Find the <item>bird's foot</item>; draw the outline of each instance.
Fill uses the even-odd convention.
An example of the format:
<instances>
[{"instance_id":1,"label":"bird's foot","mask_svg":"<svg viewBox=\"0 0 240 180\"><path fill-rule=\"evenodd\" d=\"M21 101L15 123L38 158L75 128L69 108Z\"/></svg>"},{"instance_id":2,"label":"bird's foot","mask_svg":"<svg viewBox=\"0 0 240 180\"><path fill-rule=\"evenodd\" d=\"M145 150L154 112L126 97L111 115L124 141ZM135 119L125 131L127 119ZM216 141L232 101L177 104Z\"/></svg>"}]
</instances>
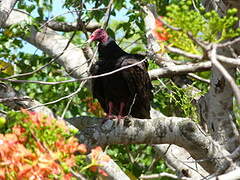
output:
<instances>
[{"instance_id":1,"label":"bird's foot","mask_svg":"<svg viewBox=\"0 0 240 180\"><path fill-rule=\"evenodd\" d=\"M114 119L115 122L117 126L123 127L125 122L125 119L127 119L127 116L118 115L116 119Z\"/></svg>"},{"instance_id":2,"label":"bird's foot","mask_svg":"<svg viewBox=\"0 0 240 180\"><path fill-rule=\"evenodd\" d=\"M127 116L118 115L117 118L119 120L123 119L123 120L127 118Z\"/></svg>"},{"instance_id":3,"label":"bird's foot","mask_svg":"<svg viewBox=\"0 0 240 180\"><path fill-rule=\"evenodd\" d=\"M110 114L107 114L106 118L109 119L113 120L114 119L118 119L118 116Z\"/></svg>"}]
</instances>

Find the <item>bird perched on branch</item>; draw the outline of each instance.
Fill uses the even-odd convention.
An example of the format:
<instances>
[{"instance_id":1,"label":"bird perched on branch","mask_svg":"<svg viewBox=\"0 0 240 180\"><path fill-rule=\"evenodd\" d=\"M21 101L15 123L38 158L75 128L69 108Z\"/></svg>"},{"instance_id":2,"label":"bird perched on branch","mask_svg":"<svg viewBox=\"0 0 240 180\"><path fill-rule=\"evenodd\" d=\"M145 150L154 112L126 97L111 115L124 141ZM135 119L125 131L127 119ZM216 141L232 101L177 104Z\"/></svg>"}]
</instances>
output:
<instances>
[{"instance_id":1,"label":"bird perched on branch","mask_svg":"<svg viewBox=\"0 0 240 180\"><path fill-rule=\"evenodd\" d=\"M88 41L88 42L97 41L99 42L98 48L99 60L91 67L90 72L93 75L99 75L111 72L120 68L126 67L126 69L121 70L112 74L103 76L92 80L92 87L93 97L98 99L102 107L107 114L107 118L116 118L121 119L129 115L136 118L146 119L150 119L150 100L153 98L151 82L147 71L148 63L144 60L147 59L143 56L138 54L130 54L121 49L112 38L108 36L107 32L103 29L98 29L93 32Z\"/></svg>"}]
</instances>

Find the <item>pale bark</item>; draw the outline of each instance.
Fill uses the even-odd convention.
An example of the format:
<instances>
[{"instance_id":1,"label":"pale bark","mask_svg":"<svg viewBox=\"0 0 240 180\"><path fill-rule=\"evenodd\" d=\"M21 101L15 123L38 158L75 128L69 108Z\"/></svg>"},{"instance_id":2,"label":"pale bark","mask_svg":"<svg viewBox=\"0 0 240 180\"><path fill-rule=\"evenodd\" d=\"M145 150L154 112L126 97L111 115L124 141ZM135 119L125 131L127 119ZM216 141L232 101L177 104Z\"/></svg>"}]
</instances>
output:
<instances>
[{"instance_id":1,"label":"pale bark","mask_svg":"<svg viewBox=\"0 0 240 180\"><path fill-rule=\"evenodd\" d=\"M5 23L9 16L9 15L14 7L17 1L18 0L4 0L0 1L0 27L2 27Z\"/></svg>"},{"instance_id":2,"label":"pale bark","mask_svg":"<svg viewBox=\"0 0 240 180\"><path fill-rule=\"evenodd\" d=\"M211 178L210 180L239 180L240 178L240 168L236 168L236 169L225 174Z\"/></svg>"},{"instance_id":3,"label":"pale bark","mask_svg":"<svg viewBox=\"0 0 240 180\"><path fill-rule=\"evenodd\" d=\"M203 132L195 123L188 119L173 117L166 117L160 114L158 118L150 120L141 120L135 119L125 120L129 127L123 127L115 126L113 121L102 119L86 117L76 118L71 119L71 122L83 132L78 139L92 146L98 145L117 144L138 144L142 143L149 144L175 144L179 146L172 145L167 153L163 154L166 161L180 173L185 174L181 171L187 171L188 175L194 178L199 178L208 174L221 170L222 167L226 167L222 172L226 169L231 170L235 168L235 164L226 156L239 146L239 134L236 127L232 110L232 89L225 80L220 72L213 66L212 71L211 87L208 93L200 100L201 110L201 116L207 125L208 131L216 142L204 134ZM70 76L77 78L81 76L85 76L88 68L87 60L82 50L71 43L66 50L64 50L69 41L51 29L44 27L42 32L37 32L33 27L31 33L23 38L43 51L54 57L60 56L56 61L64 67ZM165 67L156 70L150 71L150 75L155 79L159 77L170 77L174 75L182 74L199 71L208 70L211 66L211 62L201 62L196 65L175 65L166 53L161 58L169 60L170 63L163 62ZM0 24L6 28L9 26L29 19L28 15L22 12L14 11L8 16L12 8L15 1L7 1L11 4L4 9L0 8ZM16 91L4 85L0 85L0 98L21 97ZM7 105L13 108L36 106L38 102L29 100L20 101L7 103ZM116 179L120 179L129 178L119 169L119 176L114 173L115 169L111 167L113 162L102 167ZM149 29L147 33L149 48L154 52L159 51L159 45L152 36ZM195 164L192 158L193 162L187 162L191 168L182 163L188 160L189 154L208 172L203 171L200 166L195 167L195 170L199 170L199 173L191 169ZM213 7L218 9L222 6L223 13L229 5L224 5L222 1L208 1L215 3ZM155 145L156 149L162 154L168 145ZM52 28L59 29L64 29L66 24L52 24ZM232 67L224 66L233 77L234 73ZM150 17L148 20L150 29L154 24ZM223 1L236 6L236 1ZM227 60L239 65L239 62L229 58ZM49 111L46 109L36 109L36 111ZM227 151L219 144L224 145ZM154 55L157 60L159 55ZM176 161L175 155L179 158ZM68 26L70 29L75 27ZM1 4L7 2L1 1ZM199 56L195 57L199 59Z\"/></svg>"},{"instance_id":4,"label":"pale bark","mask_svg":"<svg viewBox=\"0 0 240 180\"><path fill-rule=\"evenodd\" d=\"M53 57L55 57L59 56L56 61L57 62L62 65L69 74L71 76L75 78L78 78L82 76L86 76L88 67L87 61L81 48L79 48L75 45L71 43L69 44L67 49L65 50L66 47L69 42L69 40L58 34L54 31L49 28L46 27L45 26L41 32L36 31L36 29L32 28L30 35L26 35L23 39L35 46L49 55ZM25 13L18 11L12 11L12 12L9 17L5 24L5 27L7 27L14 24L20 23L23 21L30 21L30 17Z\"/></svg>"},{"instance_id":5,"label":"pale bark","mask_svg":"<svg viewBox=\"0 0 240 180\"><path fill-rule=\"evenodd\" d=\"M185 149L180 147L173 144L169 145L170 144L157 144L159 145L154 145L154 149L157 153L158 156L162 158L173 171L176 171L176 174L181 177L186 176L184 177L189 177L193 179L201 179L209 174L197 163Z\"/></svg>"},{"instance_id":6,"label":"pale bark","mask_svg":"<svg viewBox=\"0 0 240 180\"><path fill-rule=\"evenodd\" d=\"M211 135L213 139L217 141L226 148L229 152L233 152L240 144L239 133L235 121L235 117L233 111L233 92L232 88L229 83L224 77L220 71L214 66L212 68L212 74L210 88L207 94L200 99L199 103L200 109L200 113L203 123L206 123L208 131ZM209 1L207 4L207 8L213 8L219 12L219 14L224 14L227 9L227 5L223 4L222 5L222 1ZM231 65L223 64L225 68L232 77L235 77L235 69ZM228 51L224 51L224 49L221 49L221 52L217 52L226 55L232 55Z\"/></svg>"},{"instance_id":7,"label":"pale bark","mask_svg":"<svg viewBox=\"0 0 240 180\"><path fill-rule=\"evenodd\" d=\"M74 118L76 122L81 125L74 124L74 126L81 130L81 134L79 138L81 142L90 145L90 147L97 144L103 146L111 144L173 144L177 145L186 149L195 160L203 160L198 162L207 172L212 173L218 170L219 167L227 166L231 169L236 166L226 157L230 154L226 150L213 141L210 137L206 136L200 128L195 123L190 120L185 118L171 117L163 117L155 119L144 120L136 119L132 118L128 120L125 120L125 125L128 125L128 127L115 126L114 121L110 120L103 120L95 119L95 123L92 121L89 126L88 121L84 118L78 117L80 118ZM68 122L73 122L72 119ZM105 121L105 123L101 123Z\"/></svg>"},{"instance_id":8,"label":"pale bark","mask_svg":"<svg viewBox=\"0 0 240 180\"><path fill-rule=\"evenodd\" d=\"M167 67L157 68L159 69L154 69L149 71L150 78L153 80L162 77L172 77L178 75L186 74L192 72L197 72L206 71L210 69L211 67L212 66L210 61L206 61L208 62L193 63L182 65L171 65Z\"/></svg>"},{"instance_id":9,"label":"pale bark","mask_svg":"<svg viewBox=\"0 0 240 180\"><path fill-rule=\"evenodd\" d=\"M39 101L34 100L29 97L29 99L23 100L16 100L8 102L2 103L12 109L16 110L20 110L22 108L27 108L35 106L42 104L38 102ZM23 97L23 94L15 90L9 85L4 83L0 83L0 99L5 98L19 98ZM32 111L39 112L43 113L52 117L54 117L54 113L48 108L44 106L43 106L36 108Z\"/></svg>"},{"instance_id":10,"label":"pale bark","mask_svg":"<svg viewBox=\"0 0 240 180\"><path fill-rule=\"evenodd\" d=\"M101 26L100 24L95 22L91 22L89 23L85 26L83 23L78 26L76 22L74 23L59 22L52 20L48 22L46 22L46 25L53 30L57 31L66 32L76 31L85 30L91 32L92 32L98 28L102 27Z\"/></svg>"}]
</instances>

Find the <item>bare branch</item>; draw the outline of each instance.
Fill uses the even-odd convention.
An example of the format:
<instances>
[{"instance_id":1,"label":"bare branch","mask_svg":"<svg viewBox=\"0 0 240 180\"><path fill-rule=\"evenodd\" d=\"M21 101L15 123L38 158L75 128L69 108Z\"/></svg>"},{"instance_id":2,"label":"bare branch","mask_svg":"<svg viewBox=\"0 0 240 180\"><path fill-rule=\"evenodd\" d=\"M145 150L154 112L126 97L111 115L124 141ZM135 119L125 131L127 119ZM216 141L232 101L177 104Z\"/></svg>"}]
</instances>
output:
<instances>
[{"instance_id":1,"label":"bare branch","mask_svg":"<svg viewBox=\"0 0 240 180\"><path fill-rule=\"evenodd\" d=\"M166 49L173 53L176 53L182 55L186 57L188 57L192 59L203 60L203 56L202 55L198 55L187 52L180 49L168 46L165 46Z\"/></svg>"},{"instance_id":2,"label":"bare branch","mask_svg":"<svg viewBox=\"0 0 240 180\"><path fill-rule=\"evenodd\" d=\"M170 67L165 67L157 69L150 70L149 73L150 77L152 80L156 79L160 77L171 77L177 75L186 74L192 72L197 72L206 71L210 69L211 67L211 62L209 61L205 62L195 63L192 63L184 65L177 65Z\"/></svg>"},{"instance_id":3,"label":"bare branch","mask_svg":"<svg viewBox=\"0 0 240 180\"><path fill-rule=\"evenodd\" d=\"M158 145L153 145L154 149L156 152L159 158L164 159L167 164L170 168L174 170L178 176L183 176L190 177L193 179L201 179L208 175L208 173L196 162L194 160L188 152L183 148L173 144L172 143L169 147L169 144L156 144ZM186 160L190 160L190 159L194 162L185 162Z\"/></svg>"},{"instance_id":4,"label":"bare branch","mask_svg":"<svg viewBox=\"0 0 240 180\"><path fill-rule=\"evenodd\" d=\"M47 103L41 104L34 106L28 108L28 110L30 110L40 107L52 104L54 104L62 100L70 98L74 96L79 93L86 82L86 80L84 81L82 81L78 89L74 92L66 96L62 97L58 99Z\"/></svg>"},{"instance_id":5,"label":"bare branch","mask_svg":"<svg viewBox=\"0 0 240 180\"><path fill-rule=\"evenodd\" d=\"M37 32L37 30L32 27L31 31L29 36L23 37L26 41L32 44L36 47L42 50L48 54L53 57L56 57L63 52L64 49L69 42L69 40L58 34L54 31L49 28L45 27L42 32ZM60 64L65 68L67 72L71 72L71 76L77 78L88 75L86 73L87 66L88 67L86 58L85 57L82 50L71 43L70 43L68 47L61 56L55 61ZM22 12L13 10L8 19L4 27L8 27L8 26L19 23L23 21L29 21L30 19L29 15L26 14Z\"/></svg>"},{"instance_id":6,"label":"bare branch","mask_svg":"<svg viewBox=\"0 0 240 180\"><path fill-rule=\"evenodd\" d=\"M114 144L175 144L179 146L184 147L191 155L195 159L205 159L207 161L199 162L204 169L210 173L214 172L223 165L227 164L231 168L235 166L226 158L229 153L216 143L212 141L210 137L204 135L198 126L192 121L188 119L175 117L160 117L162 118L144 120L140 119L130 118L129 120L125 120L125 123L128 123L129 127L123 127L115 126L112 120L107 121L103 119L102 120L96 119L95 124L80 118L76 119L72 122L72 120L68 121L71 123L78 123L79 125L75 124L73 125L81 130L80 141L90 145L97 142L97 144L101 145ZM105 123L99 127L99 123L103 122L104 120ZM218 157L224 157L220 159Z\"/></svg>"},{"instance_id":7,"label":"bare branch","mask_svg":"<svg viewBox=\"0 0 240 180\"><path fill-rule=\"evenodd\" d=\"M153 179L165 177L170 177L168 178L174 179L185 180L190 179L192 178L180 177L176 176L176 175L164 172L163 173L157 174L146 175L142 175L138 178L143 179Z\"/></svg>"},{"instance_id":8,"label":"bare branch","mask_svg":"<svg viewBox=\"0 0 240 180\"><path fill-rule=\"evenodd\" d=\"M239 171L240 173L240 168L237 168L234 170L219 176L208 179L211 180L238 180L240 179L240 175Z\"/></svg>"},{"instance_id":9,"label":"bare branch","mask_svg":"<svg viewBox=\"0 0 240 180\"><path fill-rule=\"evenodd\" d=\"M8 1L4 0L6 1L0 1L0 27L2 27L5 23L7 20L9 16L17 1L18 0L6 0Z\"/></svg>"},{"instance_id":10,"label":"bare branch","mask_svg":"<svg viewBox=\"0 0 240 180\"><path fill-rule=\"evenodd\" d=\"M131 67L135 66L144 62L145 60L146 62L146 58L144 58L144 59L136 63L126 66L120 68L110 72L101 74L99 75L90 76L82 78L67 80L63 81L49 82L42 81L28 80L16 80L5 78L0 78L1 81L5 81L19 83L33 83L47 85L54 85L58 84L67 83L73 82L86 80L93 79L105 76L109 76L110 75L118 72Z\"/></svg>"},{"instance_id":11,"label":"bare branch","mask_svg":"<svg viewBox=\"0 0 240 180\"><path fill-rule=\"evenodd\" d=\"M204 56L200 55L193 54L182 50L178 48L174 47L165 46L166 49L173 53L174 53L185 56L186 57L193 59L202 60L204 59ZM240 61L239 57L238 59L228 57L221 55L216 54L217 58L218 59L222 62L227 63L233 65L240 66Z\"/></svg>"},{"instance_id":12,"label":"bare branch","mask_svg":"<svg viewBox=\"0 0 240 180\"><path fill-rule=\"evenodd\" d=\"M202 77L195 75L197 74L191 73L189 73L186 75L197 80L210 84L210 80L202 78Z\"/></svg>"},{"instance_id":13,"label":"bare branch","mask_svg":"<svg viewBox=\"0 0 240 180\"><path fill-rule=\"evenodd\" d=\"M24 97L14 97L4 98L0 98L0 101L1 103L6 102L16 101L20 101L31 100L31 98L27 96L22 96Z\"/></svg>"},{"instance_id":14,"label":"bare branch","mask_svg":"<svg viewBox=\"0 0 240 180\"><path fill-rule=\"evenodd\" d=\"M21 93L13 89L13 88L6 84L2 83L0 83L0 98L4 100L5 101L2 101L3 104L11 108L12 109L18 110L22 108L26 108L38 105L40 104L38 101L34 100L27 96L22 95ZM40 107L42 108L37 108L33 110L36 112L41 112L52 117L56 117L55 116L51 110L46 107ZM13 101L7 101L8 99L11 100L15 100Z\"/></svg>"},{"instance_id":15,"label":"bare branch","mask_svg":"<svg viewBox=\"0 0 240 180\"><path fill-rule=\"evenodd\" d=\"M70 44L72 40L76 33L75 31L70 38L66 46L61 53L47 63L39 68L31 72L26 73L22 74L17 74L9 77L6 79L10 79L18 77L26 76L31 75L43 69L52 63L57 59L62 56Z\"/></svg>"},{"instance_id":16,"label":"bare branch","mask_svg":"<svg viewBox=\"0 0 240 180\"><path fill-rule=\"evenodd\" d=\"M48 27L56 31L67 32L77 31L85 29L90 32L92 32L98 28L102 27L100 25L100 24L93 22L91 22L86 25L84 23L80 24L80 25L79 27L75 21L75 23L59 22L53 20L46 22L47 27Z\"/></svg>"},{"instance_id":17,"label":"bare branch","mask_svg":"<svg viewBox=\"0 0 240 180\"><path fill-rule=\"evenodd\" d=\"M113 2L113 0L110 0L108 6L107 5L107 10L105 15L105 19L104 23L102 27L104 28L102 29L106 29L107 28L111 13Z\"/></svg>"},{"instance_id":18,"label":"bare branch","mask_svg":"<svg viewBox=\"0 0 240 180\"><path fill-rule=\"evenodd\" d=\"M222 43L215 45L218 47L216 48L221 47L225 47L230 46L236 43L240 42L240 37L238 37L233 40Z\"/></svg>"},{"instance_id":19,"label":"bare branch","mask_svg":"<svg viewBox=\"0 0 240 180\"><path fill-rule=\"evenodd\" d=\"M221 72L225 79L228 81L232 88L237 100L238 104L240 104L240 91L238 87L235 82L235 81L232 77L222 65L217 61L216 50L217 47L216 44L214 44L212 45L212 49L209 53L209 57L214 65L215 65L217 69Z\"/></svg>"}]
</instances>

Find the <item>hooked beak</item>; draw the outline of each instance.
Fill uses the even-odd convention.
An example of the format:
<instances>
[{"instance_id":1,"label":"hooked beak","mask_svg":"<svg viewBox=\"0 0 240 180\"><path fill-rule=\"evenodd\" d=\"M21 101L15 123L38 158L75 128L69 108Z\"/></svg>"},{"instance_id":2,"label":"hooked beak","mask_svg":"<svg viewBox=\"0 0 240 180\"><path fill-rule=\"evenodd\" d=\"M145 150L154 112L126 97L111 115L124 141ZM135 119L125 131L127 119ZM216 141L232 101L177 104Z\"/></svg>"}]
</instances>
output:
<instances>
[{"instance_id":1,"label":"hooked beak","mask_svg":"<svg viewBox=\"0 0 240 180\"><path fill-rule=\"evenodd\" d=\"M85 42L88 43L89 43L89 44L94 40L90 38Z\"/></svg>"}]
</instances>

